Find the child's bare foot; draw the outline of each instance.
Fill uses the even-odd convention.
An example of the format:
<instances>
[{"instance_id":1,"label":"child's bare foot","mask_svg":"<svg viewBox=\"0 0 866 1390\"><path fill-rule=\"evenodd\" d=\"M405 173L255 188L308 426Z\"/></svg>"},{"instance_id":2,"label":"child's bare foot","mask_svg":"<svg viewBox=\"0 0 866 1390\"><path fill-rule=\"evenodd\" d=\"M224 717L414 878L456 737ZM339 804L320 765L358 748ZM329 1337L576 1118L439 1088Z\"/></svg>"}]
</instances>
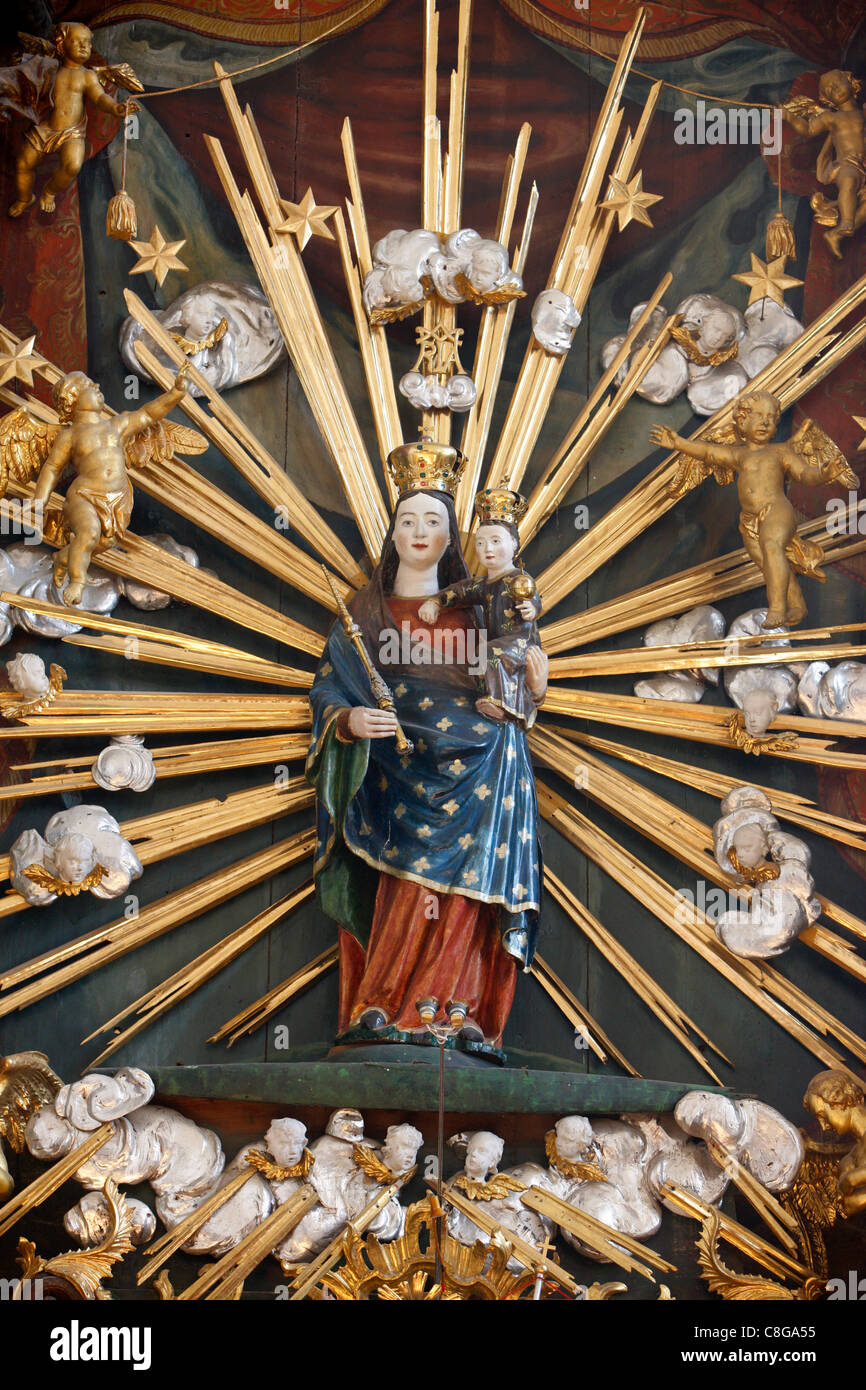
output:
<instances>
[{"instance_id":1,"label":"child's bare foot","mask_svg":"<svg viewBox=\"0 0 866 1390\"><path fill-rule=\"evenodd\" d=\"M83 594L84 586L83 582L77 581L71 581L63 591L62 596L64 603L71 606L76 605L80 602Z\"/></svg>"},{"instance_id":2,"label":"child's bare foot","mask_svg":"<svg viewBox=\"0 0 866 1390\"><path fill-rule=\"evenodd\" d=\"M768 610L766 617L762 625L763 630L769 630L785 626L787 616L784 610Z\"/></svg>"},{"instance_id":3,"label":"child's bare foot","mask_svg":"<svg viewBox=\"0 0 866 1390\"><path fill-rule=\"evenodd\" d=\"M786 617L785 622L788 627L796 626L807 616L807 610L804 604L789 607Z\"/></svg>"},{"instance_id":4,"label":"child's bare foot","mask_svg":"<svg viewBox=\"0 0 866 1390\"><path fill-rule=\"evenodd\" d=\"M55 198L53 194L46 190L40 195L39 204L41 210L46 213L54 213L56 207Z\"/></svg>"},{"instance_id":5,"label":"child's bare foot","mask_svg":"<svg viewBox=\"0 0 866 1390\"><path fill-rule=\"evenodd\" d=\"M484 697L475 702L475 709L484 716L497 722L502 722L505 716L503 711L490 699Z\"/></svg>"},{"instance_id":6,"label":"child's bare foot","mask_svg":"<svg viewBox=\"0 0 866 1390\"><path fill-rule=\"evenodd\" d=\"M833 255L838 259L842 259L842 253L839 245L847 234L838 228L829 229L825 234L825 239Z\"/></svg>"},{"instance_id":7,"label":"child's bare foot","mask_svg":"<svg viewBox=\"0 0 866 1390\"><path fill-rule=\"evenodd\" d=\"M31 195L28 199L24 200L18 199L8 208L8 215L13 218L20 217L25 210L32 205L35 200L35 196Z\"/></svg>"}]
</instances>

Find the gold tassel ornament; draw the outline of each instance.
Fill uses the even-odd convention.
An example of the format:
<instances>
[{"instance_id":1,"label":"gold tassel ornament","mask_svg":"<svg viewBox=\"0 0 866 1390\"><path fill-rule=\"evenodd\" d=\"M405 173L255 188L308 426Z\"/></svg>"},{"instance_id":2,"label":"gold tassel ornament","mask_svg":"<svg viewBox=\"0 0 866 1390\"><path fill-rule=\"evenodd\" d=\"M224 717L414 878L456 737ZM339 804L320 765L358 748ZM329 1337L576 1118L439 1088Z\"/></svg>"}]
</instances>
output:
<instances>
[{"instance_id":1,"label":"gold tassel ornament","mask_svg":"<svg viewBox=\"0 0 866 1390\"><path fill-rule=\"evenodd\" d=\"M795 260L796 252L793 227L790 221L780 210L774 216L768 225L766 235L766 252L768 261L783 256L788 260Z\"/></svg>"},{"instance_id":2,"label":"gold tassel ornament","mask_svg":"<svg viewBox=\"0 0 866 1390\"><path fill-rule=\"evenodd\" d=\"M782 257L793 262L796 258L796 250L793 225L782 211L782 184L781 151L778 156L777 178L778 194L778 210L769 223L766 232L766 251L767 261Z\"/></svg>"},{"instance_id":3,"label":"gold tassel ornament","mask_svg":"<svg viewBox=\"0 0 866 1390\"><path fill-rule=\"evenodd\" d=\"M137 218L134 200L125 188L127 152L127 124L124 118L124 126L121 180L121 188L111 199L108 205L106 215L106 232L109 237L124 241L129 241L137 236Z\"/></svg>"}]
</instances>

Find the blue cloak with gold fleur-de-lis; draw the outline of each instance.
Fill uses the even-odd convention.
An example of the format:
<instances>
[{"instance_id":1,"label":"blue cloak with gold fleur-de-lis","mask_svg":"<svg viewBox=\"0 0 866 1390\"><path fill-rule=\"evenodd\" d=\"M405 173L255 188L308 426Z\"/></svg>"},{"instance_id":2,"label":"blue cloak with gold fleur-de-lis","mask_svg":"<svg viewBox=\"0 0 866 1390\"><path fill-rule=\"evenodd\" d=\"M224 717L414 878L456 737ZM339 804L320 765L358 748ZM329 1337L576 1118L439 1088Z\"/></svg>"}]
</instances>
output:
<instances>
[{"instance_id":1,"label":"blue cloak with gold fleur-de-lis","mask_svg":"<svg viewBox=\"0 0 866 1390\"><path fill-rule=\"evenodd\" d=\"M540 901L540 858L535 787L524 732L517 723L489 721L477 712L472 684L456 685L434 664L398 668L391 687L401 725L414 746L412 754L400 754L392 737L344 743L337 738L336 718L345 707L374 705L365 668L338 623L333 626L310 695L313 717L312 743L305 773L317 792L317 851L315 869L320 906L365 946L368 938L379 870L415 882L439 893L456 893L499 906L503 946L528 969L533 954Z\"/></svg>"}]
</instances>

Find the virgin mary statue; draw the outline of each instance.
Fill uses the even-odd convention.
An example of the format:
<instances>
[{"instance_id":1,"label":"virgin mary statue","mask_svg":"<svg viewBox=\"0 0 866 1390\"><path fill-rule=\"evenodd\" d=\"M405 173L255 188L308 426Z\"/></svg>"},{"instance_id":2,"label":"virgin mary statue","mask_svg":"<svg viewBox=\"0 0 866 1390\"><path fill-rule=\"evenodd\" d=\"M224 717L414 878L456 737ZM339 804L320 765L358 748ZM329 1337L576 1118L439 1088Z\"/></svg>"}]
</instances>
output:
<instances>
[{"instance_id":1,"label":"virgin mary statue","mask_svg":"<svg viewBox=\"0 0 866 1390\"><path fill-rule=\"evenodd\" d=\"M514 994L517 962L527 969L532 961L540 901L540 859L535 788L524 731L517 722L486 719L474 707L482 686L484 638L472 610L444 610L433 624L421 623L418 609L425 599L468 575L460 547L453 498L465 460L451 447L426 441L394 450L389 461L400 494L372 579L348 604L370 656L393 693L397 712L375 708L368 674L339 622L332 627L312 688L313 736L306 774L317 793L316 885L319 904L339 925L341 1042L373 1033L384 1041L419 1041L426 1037L417 1006L424 999L439 1021L463 1022L457 1046L497 1054ZM547 661L536 646L527 656L527 683L536 702L545 694ZM394 740L397 719L414 748L402 754Z\"/></svg>"}]
</instances>

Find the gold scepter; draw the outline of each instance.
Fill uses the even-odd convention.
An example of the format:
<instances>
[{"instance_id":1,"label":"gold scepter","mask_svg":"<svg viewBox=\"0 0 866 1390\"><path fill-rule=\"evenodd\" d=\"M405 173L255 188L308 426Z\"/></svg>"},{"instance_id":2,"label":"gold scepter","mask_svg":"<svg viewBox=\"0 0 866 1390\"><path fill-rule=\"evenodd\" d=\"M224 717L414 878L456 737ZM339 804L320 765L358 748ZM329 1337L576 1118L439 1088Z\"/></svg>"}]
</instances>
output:
<instances>
[{"instance_id":1,"label":"gold scepter","mask_svg":"<svg viewBox=\"0 0 866 1390\"><path fill-rule=\"evenodd\" d=\"M352 617L345 603L336 588L329 572L323 564L322 569L332 594L336 602L340 619L347 637L357 652L368 675L372 695L380 709L389 710L396 715L396 705L392 692L374 665L365 647L361 630ZM398 719L396 723L395 740L397 749L402 753L412 754L415 745L406 737Z\"/></svg>"}]
</instances>

